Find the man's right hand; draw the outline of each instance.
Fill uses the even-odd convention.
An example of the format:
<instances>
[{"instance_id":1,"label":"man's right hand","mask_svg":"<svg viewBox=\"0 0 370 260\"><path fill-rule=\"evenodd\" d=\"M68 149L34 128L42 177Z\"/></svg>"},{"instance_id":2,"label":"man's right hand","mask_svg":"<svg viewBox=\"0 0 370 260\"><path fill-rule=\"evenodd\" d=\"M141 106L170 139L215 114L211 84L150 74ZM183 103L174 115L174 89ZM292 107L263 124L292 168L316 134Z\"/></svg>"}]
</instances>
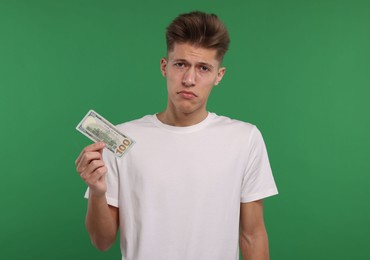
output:
<instances>
[{"instance_id":1,"label":"man's right hand","mask_svg":"<svg viewBox=\"0 0 370 260\"><path fill-rule=\"evenodd\" d=\"M103 142L98 142L85 147L82 151L78 157L75 162L77 171L82 179L83 179L90 189L90 195L101 196L105 195L107 188L105 179L105 175L107 172L102 156L102 152L105 145Z\"/></svg>"},{"instance_id":2,"label":"man's right hand","mask_svg":"<svg viewBox=\"0 0 370 260\"><path fill-rule=\"evenodd\" d=\"M75 162L76 163L77 171L85 182L89 187L89 200L86 218L86 226L93 244L100 250L105 251L109 249L116 240L119 223L119 212L117 207L109 206L107 203L105 195L107 188L105 177L107 171L102 156L103 149L106 145L102 142L98 142L84 148L78 157Z\"/></svg>"}]
</instances>

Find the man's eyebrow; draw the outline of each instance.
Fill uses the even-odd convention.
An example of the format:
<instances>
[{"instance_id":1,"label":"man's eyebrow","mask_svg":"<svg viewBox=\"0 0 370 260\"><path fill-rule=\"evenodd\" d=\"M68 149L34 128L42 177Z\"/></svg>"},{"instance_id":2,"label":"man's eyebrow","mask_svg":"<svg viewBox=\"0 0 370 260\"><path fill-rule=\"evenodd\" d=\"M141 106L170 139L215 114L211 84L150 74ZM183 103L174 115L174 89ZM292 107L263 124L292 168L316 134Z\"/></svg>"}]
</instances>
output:
<instances>
[{"instance_id":1,"label":"man's eyebrow","mask_svg":"<svg viewBox=\"0 0 370 260\"><path fill-rule=\"evenodd\" d=\"M213 68L215 67L211 64L204 62L199 62L198 64L200 65L209 67Z\"/></svg>"},{"instance_id":2,"label":"man's eyebrow","mask_svg":"<svg viewBox=\"0 0 370 260\"><path fill-rule=\"evenodd\" d=\"M214 68L215 66L209 63L205 62L197 62L197 65L206 66L211 67L209 68ZM177 59L173 59L173 62L178 62L187 63L191 63L185 59L179 58Z\"/></svg>"},{"instance_id":3,"label":"man's eyebrow","mask_svg":"<svg viewBox=\"0 0 370 260\"><path fill-rule=\"evenodd\" d=\"M187 60L179 58L180 59L173 59L173 62L178 62L189 63Z\"/></svg>"}]
</instances>

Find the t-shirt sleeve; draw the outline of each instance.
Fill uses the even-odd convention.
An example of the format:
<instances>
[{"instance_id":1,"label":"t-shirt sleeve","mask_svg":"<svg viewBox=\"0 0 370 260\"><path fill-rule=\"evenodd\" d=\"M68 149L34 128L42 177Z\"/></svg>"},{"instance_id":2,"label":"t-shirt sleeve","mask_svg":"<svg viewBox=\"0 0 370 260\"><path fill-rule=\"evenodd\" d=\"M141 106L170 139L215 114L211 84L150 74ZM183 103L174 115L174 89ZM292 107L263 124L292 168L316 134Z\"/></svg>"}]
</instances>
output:
<instances>
[{"instance_id":1,"label":"t-shirt sleeve","mask_svg":"<svg viewBox=\"0 0 370 260\"><path fill-rule=\"evenodd\" d=\"M241 199L243 203L254 201L278 194L278 192L272 173L265 144L261 134L256 126L252 131L248 146L249 148L249 153L247 165L244 175L242 184Z\"/></svg>"},{"instance_id":2,"label":"t-shirt sleeve","mask_svg":"<svg viewBox=\"0 0 370 260\"><path fill-rule=\"evenodd\" d=\"M107 173L105 177L106 178L107 190L106 195L107 203L112 206L117 207L118 207L118 203L119 181L118 182L119 175L116 158L114 156L110 151L105 148L103 151L103 160L107 169ZM85 198L88 199L89 195L89 189L88 187L85 193Z\"/></svg>"}]
</instances>

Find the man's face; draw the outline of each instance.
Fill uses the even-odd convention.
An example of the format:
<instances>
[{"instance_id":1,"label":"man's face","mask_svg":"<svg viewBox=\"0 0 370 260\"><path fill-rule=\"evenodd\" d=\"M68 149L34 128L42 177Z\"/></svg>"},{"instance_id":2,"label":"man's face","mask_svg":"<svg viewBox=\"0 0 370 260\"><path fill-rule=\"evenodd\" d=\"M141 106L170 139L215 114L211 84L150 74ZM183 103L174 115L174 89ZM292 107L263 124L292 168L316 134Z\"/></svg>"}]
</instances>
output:
<instances>
[{"instance_id":1,"label":"man's face","mask_svg":"<svg viewBox=\"0 0 370 260\"><path fill-rule=\"evenodd\" d=\"M161 69L163 76L167 78L168 98L168 108L172 109L176 112L187 114L206 111L206 105L208 97L213 87L217 85L221 80L225 72L225 68L220 68L220 62L216 58L217 51L214 49L207 49L191 45L186 43L182 44L175 43L173 50L168 53L168 57L161 60Z\"/></svg>"}]
</instances>

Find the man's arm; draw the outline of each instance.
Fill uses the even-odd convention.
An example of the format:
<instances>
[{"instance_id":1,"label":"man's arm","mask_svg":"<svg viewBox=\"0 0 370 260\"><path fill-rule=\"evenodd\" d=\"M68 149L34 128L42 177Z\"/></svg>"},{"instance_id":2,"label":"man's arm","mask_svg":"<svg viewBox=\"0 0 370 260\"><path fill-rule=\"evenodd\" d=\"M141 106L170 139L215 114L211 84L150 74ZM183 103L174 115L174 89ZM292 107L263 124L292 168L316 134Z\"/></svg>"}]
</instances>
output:
<instances>
[{"instance_id":1,"label":"man's arm","mask_svg":"<svg viewBox=\"0 0 370 260\"><path fill-rule=\"evenodd\" d=\"M107 203L105 195L107 189L105 177L107 171L102 156L102 151L105 145L101 142L87 146L83 151L82 151L76 160L77 171L85 182L89 187L89 194L88 207L86 217L86 226L92 242L99 250L106 251L112 246L115 241L119 224L118 212L118 208L110 206Z\"/></svg>"},{"instance_id":2,"label":"man's arm","mask_svg":"<svg viewBox=\"0 0 370 260\"><path fill-rule=\"evenodd\" d=\"M253 202L241 203L240 216L240 247L242 254L242 260L269 260L268 236L266 230L264 223L263 212L263 200L259 200Z\"/></svg>"},{"instance_id":3,"label":"man's arm","mask_svg":"<svg viewBox=\"0 0 370 260\"><path fill-rule=\"evenodd\" d=\"M114 243L116 239L119 223L118 212L118 208L108 205L105 196L100 198L93 195L89 196L88 206L85 223L92 243L95 247L102 251L108 250Z\"/></svg>"}]
</instances>

